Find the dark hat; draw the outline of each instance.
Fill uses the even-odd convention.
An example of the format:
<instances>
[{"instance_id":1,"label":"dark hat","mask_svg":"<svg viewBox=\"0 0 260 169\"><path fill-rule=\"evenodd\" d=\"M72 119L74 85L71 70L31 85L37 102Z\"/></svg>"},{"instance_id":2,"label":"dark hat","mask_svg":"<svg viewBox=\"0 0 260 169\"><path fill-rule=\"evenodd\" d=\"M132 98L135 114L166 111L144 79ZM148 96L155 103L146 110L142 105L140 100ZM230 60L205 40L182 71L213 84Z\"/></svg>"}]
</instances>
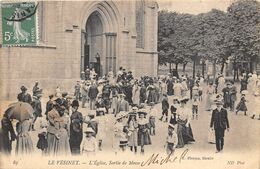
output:
<instances>
[{"instance_id":1,"label":"dark hat","mask_svg":"<svg viewBox=\"0 0 260 169\"><path fill-rule=\"evenodd\" d=\"M60 98L58 98L54 100L54 104L57 105L61 106L63 103L62 99Z\"/></svg>"},{"instance_id":2,"label":"dark hat","mask_svg":"<svg viewBox=\"0 0 260 169\"><path fill-rule=\"evenodd\" d=\"M147 113L145 109L139 109L138 114L139 115L143 114L146 115L147 115Z\"/></svg>"},{"instance_id":3,"label":"dark hat","mask_svg":"<svg viewBox=\"0 0 260 169\"><path fill-rule=\"evenodd\" d=\"M67 92L63 92L62 95L62 97L65 97L69 94Z\"/></svg>"},{"instance_id":4,"label":"dark hat","mask_svg":"<svg viewBox=\"0 0 260 169\"><path fill-rule=\"evenodd\" d=\"M74 107L79 107L79 102L77 100L73 100L71 106Z\"/></svg>"},{"instance_id":5,"label":"dark hat","mask_svg":"<svg viewBox=\"0 0 260 169\"><path fill-rule=\"evenodd\" d=\"M52 94L51 94L49 95L49 99L51 99L55 96Z\"/></svg>"},{"instance_id":6,"label":"dark hat","mask_svg":"<svg viewBox=\"0 0 260 169\"><path fill-rule=\"evenodd\" d=\"M20 88L22 91L26 91L28 89L24 86L20 86L22 87Z\"/></svg>"}]
</instances>

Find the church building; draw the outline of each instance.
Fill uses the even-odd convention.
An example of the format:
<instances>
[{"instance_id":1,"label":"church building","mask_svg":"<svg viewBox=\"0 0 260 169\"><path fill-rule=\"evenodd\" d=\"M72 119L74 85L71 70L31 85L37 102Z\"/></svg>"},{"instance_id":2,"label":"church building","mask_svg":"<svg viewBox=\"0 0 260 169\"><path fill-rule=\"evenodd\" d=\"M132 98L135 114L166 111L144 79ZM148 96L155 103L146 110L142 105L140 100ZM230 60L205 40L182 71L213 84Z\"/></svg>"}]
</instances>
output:
<instances>
[{"instance_id":1,"label":"church building","mask_svg":"<svg viewBox=\"0 0 260 169\"><path fill-rule=\"evenodd\" d=\"M49 94L55 91L56 86L60 86L62 90L72 91L77 80L80 80L81 74L88 67L93 68L102 76L111 71L116 73L120 67L124 67L127 71L131 70L134 76L138 77L146 75L153 76L157 76L158 55L157 48L158 12L158 5L154 0L119 1L110 0L106 1L39 1L37 9L38 40L37 45L25 46L14 46L6 47L2 45L2 27L0 24L0 45L0 99L14 99L20 91L20 86L25 85L30 93L35 81L39 81L40 87L44 89L44 94Z\"/></svg>"}]
</instances>

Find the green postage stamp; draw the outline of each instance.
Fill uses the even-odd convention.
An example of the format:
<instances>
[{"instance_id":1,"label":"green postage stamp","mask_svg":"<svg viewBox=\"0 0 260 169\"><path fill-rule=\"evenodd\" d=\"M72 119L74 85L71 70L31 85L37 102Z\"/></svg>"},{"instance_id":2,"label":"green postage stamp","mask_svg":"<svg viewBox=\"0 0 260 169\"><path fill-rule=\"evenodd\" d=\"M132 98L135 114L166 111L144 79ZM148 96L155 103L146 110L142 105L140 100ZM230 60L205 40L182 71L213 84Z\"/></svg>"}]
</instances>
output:
<instances>
[{"instance_id":1,"label":"green postage stamp","mask_svg":"<svg viewBox=\"0 0 260 169\"><path fill-rule=\"evenodd\" d=\"M2 36L3 46L24 46L28 45L31 46L35 46L37 43L37 31L36 16L37 6L35 2L20 2L18 3L3 3L1 4L2 16Z\"/></svg>"}]
</instances>

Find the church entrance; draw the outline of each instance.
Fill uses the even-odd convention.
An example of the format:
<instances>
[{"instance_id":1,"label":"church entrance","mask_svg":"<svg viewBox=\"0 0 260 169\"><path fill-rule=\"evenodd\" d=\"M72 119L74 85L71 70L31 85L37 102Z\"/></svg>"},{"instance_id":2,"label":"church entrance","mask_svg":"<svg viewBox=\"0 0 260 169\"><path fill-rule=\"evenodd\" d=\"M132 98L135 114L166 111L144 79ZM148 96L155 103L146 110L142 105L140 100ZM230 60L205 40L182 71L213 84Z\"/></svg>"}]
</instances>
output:
<instances>
[{"instance_id":1,"label":"church entrance","mask_svg":"<svg viewBox=\"0 0 260 169\"><path fill-rule=\"evenodd\" d=\"M108 22L98 11L94 11L94 12L90 14L87 20L85 30L82 31L82 40L81 71L84 71L88 68L94 68L95 71L99 77L104 75L112 71L114 74L116 71L116 56L117 54L116 49L117 51L116 46L117 34L113 32L112 33L107 30L108 24L107 26Z\"/></svg>"}]
</instances>

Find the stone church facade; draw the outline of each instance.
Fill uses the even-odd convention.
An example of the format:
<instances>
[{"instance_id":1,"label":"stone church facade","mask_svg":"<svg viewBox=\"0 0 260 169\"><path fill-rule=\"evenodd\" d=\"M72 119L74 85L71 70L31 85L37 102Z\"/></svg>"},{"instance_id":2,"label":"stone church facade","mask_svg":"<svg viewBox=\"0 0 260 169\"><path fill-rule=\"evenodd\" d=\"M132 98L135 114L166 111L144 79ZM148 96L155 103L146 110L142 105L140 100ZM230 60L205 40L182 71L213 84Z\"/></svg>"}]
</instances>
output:
<instances>
[{"instance_id":1,"label":"stone church facade","mask_svg":"<svg viewBox=\"0 0 260 169\"><path fill-rule=\"evenodd\" d=\"M135 77L145 76L144 75L157 76L157 64L158 60L157 45L157 38L158 22L157 20L158 4L151 0L123 1L110 1L49 1L39 2L38 12L39 42L37 46L15 47L0 47L0 99L14 99L19 91L19 87L23 85L27 86L30 94L35 80L39 81L40 85L44 90L46 95L54 92L56 87L60 86L62 90L73 91L73 86L76 81L80 79L80 74L88 67L97 67L101 76L111 71L117 72L120 66L132 71Z\"/></svg>"}]
</instances>

